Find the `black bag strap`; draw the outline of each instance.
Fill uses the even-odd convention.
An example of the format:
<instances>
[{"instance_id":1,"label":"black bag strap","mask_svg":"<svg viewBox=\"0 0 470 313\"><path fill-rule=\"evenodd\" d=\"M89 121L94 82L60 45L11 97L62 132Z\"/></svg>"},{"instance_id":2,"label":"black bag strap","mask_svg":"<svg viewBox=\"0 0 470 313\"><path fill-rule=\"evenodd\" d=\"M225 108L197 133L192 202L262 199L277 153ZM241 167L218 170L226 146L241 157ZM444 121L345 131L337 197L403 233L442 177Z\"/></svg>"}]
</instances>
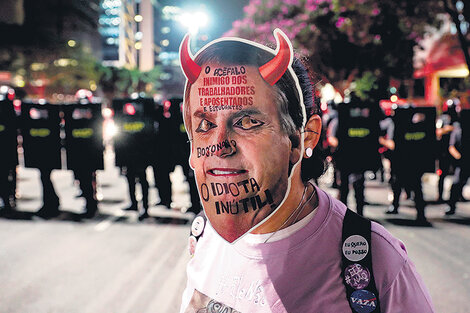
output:
<instances>
[{"instance_id":1,"label":"black bag strap","mask_svg":"<svg viewBox=\"0 0 470 313\"><path fill-rule=\"evenodd\" d=\"M353 313L380 313L379 295L377 290L373 273L372 262L371 229L371 222L365 218L348 209L347 208L343 223L342 242L342 276L346 291L347 300L351 308Z\"/></svg>"}]
</instances>

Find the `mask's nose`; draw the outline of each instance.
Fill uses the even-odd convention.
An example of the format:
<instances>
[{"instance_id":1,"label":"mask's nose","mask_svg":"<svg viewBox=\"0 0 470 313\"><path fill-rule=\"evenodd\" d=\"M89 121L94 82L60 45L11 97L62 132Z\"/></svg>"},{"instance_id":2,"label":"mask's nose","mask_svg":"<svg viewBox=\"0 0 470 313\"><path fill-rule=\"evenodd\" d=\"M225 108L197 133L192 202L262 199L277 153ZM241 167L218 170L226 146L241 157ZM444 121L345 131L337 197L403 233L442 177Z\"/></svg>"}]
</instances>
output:
<instances>
[{"instance_id":1,"label":"mask's nose","mask_svg":"<svg viewBox=\"0 0 470 313\"><path fill-rule=\"evenodd\" d=\"M237 150L236 148L236 144L234 140L230 140L228 131L225 127L221 127L216 131L218 131L217 135L216 150L215 155L219 157L223 158L231 156L235 154Z\"/></svg>"}]
</instances>

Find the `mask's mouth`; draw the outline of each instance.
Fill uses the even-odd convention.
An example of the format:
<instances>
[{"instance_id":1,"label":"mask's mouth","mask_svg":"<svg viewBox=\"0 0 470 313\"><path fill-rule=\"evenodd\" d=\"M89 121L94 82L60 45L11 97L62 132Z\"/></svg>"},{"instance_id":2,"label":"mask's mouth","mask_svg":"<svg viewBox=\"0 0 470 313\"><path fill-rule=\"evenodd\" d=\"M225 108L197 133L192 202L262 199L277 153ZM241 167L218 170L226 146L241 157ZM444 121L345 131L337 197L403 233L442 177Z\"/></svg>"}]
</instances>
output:
<instances>
[{"instance_id":1,"label":"mask's mouth","mask_svg":"<svg viewBox=\"0 0 470 313\"><path fill-rule=\"evenodd\" d=\"M223 168L215 168L207 171L208 174L212 176L235 176L245 174L249 172L246 170L241 169Z\"/></svg>"}]
</instances>

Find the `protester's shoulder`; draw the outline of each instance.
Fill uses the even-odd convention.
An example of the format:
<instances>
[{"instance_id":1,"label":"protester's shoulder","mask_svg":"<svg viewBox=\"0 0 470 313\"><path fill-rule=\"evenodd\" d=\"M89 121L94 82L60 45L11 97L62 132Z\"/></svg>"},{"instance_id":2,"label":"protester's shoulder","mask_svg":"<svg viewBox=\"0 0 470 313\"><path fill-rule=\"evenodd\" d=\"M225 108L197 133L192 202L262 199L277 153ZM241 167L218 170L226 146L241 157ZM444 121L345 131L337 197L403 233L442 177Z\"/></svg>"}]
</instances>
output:
<instances>
[{"instance_id":1,"label":"protester's shoulder","mask_svg":"<svg viewBox=\"0 0 470 313\"><path fill-rule=\"evenodd\" d=\"M395 308L399 307L405 312L434 312L429 293L426 288L412 261L409 258L404 243L400 240L392 235L380 224L372 222L372 249L373 269L377 287L383 304L385 308Z\"/></svg>"},{"instance_id":2,"label":"protester's shoulder","mask_svg":"<svg viewBox=\"0 0 470 313\"><path fill-rule=\"evenodd\" d=\"M347 208L346 205L326 192L326 191L322 190L321 192L325 195L325 198L327 198L329 202L329 206L331 210L331 215L333 220L342 224Z\"/></svg>"},{"instance_id":3,"label":"protester's shoulder","mask_svg":"<svg viewBox=\"0 0 470 313\"><path fill-rule=\"evenodd\" d=\"M377 223L372 221L371 232L372 243L380 250L389 250L390 253L394 253L401 257L402 259L406 258L406 250L404 244L381 225ZM344 218L347 208L345 204L331 196L331 195L326 194L330 202L332 218L338 222L343 222Z\"/></svg>"},{"instance_id":4,"label":"protester's shoulder","mask_svg":"<svg viewBox=\"0 0 470 313\"><path fill-rule=\"evenodd\" d=\"M403 242L394 236L386 229L383 226L376 222L372 221L371 229L371 233L372 243L375 243L378 249L383 249L390 250L394 252L400 256L403 260L407 259L407 254L405 246Z\"/></svg>"},{"instance_id":5,"label":"protester's shoulder","mask_svg":"<svg viewBox=\"0 0 470 313\"><path fill-rule=\"evenodd\" d=\"M407 253L404 244L381 225L373 221L371 226L372 256L374 267L374 272L379 273L381 285L385 289L389 288L402 269L406 266L408 259ZM347 208L343 203L329 195L328 195L331 205L331 214L330 222L337 223L342 225Z\"/></svg>"},{"instance_id":6,"label":"protester's shoulder","mask_svg":"<svg viewBox=\"0 0 470 313\"><path fill-rule=\"evenodd\" d=\"M371 237L373 268L376 277L377 287L382 295L385 295L398 280L402 285L407 286L414 284L416 273L411 261L408 256L404 243L393 235L381 225L375 222L372 222L371 231ZM402 274L408 271L412 271L415 275L404 275Z\"/></svg>"}]
</instances>

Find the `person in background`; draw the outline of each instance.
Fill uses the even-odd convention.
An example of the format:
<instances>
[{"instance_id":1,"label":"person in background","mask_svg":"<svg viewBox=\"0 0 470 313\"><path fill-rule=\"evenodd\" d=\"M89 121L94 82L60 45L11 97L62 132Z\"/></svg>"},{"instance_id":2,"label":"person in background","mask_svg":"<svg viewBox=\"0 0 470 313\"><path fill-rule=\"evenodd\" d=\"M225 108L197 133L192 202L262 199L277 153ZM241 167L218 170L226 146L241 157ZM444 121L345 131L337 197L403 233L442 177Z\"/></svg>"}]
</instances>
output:
<instances>
[{"instance_id":1,"label":"person in background","mask_svg":"<svg viewBox=\"0 0 470 313\"><path fill-rule=\"evenodd\" d=\"M397 136L398 130L396 124L393 120L389 120L386 125L382 125L388 128L386 140L381 140L383 145L393 151L391 159L391 185L393 193L393 197L392 204L385 213L388 214L398 214L400 196L403 188L407 192L413 192L415 205L417 212L416 223L423 226L430 225L425 216L425 209L426 203L424 200L421 180L424 170L415 164L410 167L410 162L406 162L408 155L408 149L410 144L416 145L424 141L425 136L419 141L412 141L403 136L401 144L397 152ZM425 114L419 113L414 113L411 111L406 112L411 113L412 119L417 121L411 121L412 124L419 124L423 123ZM407 110L413 110L412 106L405 109ZM418 121L417 117L422 118L422 121ZM406 141L407 148L403 148Z\"/></svg>"},{"instance_id":2,"label":"person in background","mask_svg":"<svg viewBox=\"0 0 470 313\"><path fill-rule=\"evenodd\" d=\"M17 121L12 101L8 98L11 93L12 89L5 86L1 86L0 91L0 144L2 147L2 160L0 163L0 198L3 202L3 206L0 210L0 215L8 215L14 211L15 203L16 179L16 167L18 164L17 141Z\"/></svg>"},{"instance_id":3,"label":"person in background","mask_svg":"<svg viewBox=\"0 0 470 313\"><path fill-rule=\"evenodd\" d=\"M439 172L438 191L438 197L437 201L440 203L444 202L443 198L444 186L444 181L446 177L451 173L454 167L455 162L449 151L449 147L450 135L454 128L454 124L457 120L457 113L456 104L451 100L447 100L444 105L443 112L439 117L436 123L436 136L438 141L439 151L438 158L440 173Z\"/></svg>"},{"instance_id":4,"label":"person in background","mask_svg":"<svg viewBox=\"0 0 470 313\"><path fill-rule=\"evenodd\" d=\"M449 145L448 151L452 157L456 160L457 164L454 175L453 183L451 188L450 197L448 203L448 207L445 213L447 215L454 215L456 210L456 204L462 196L463 188L467 182L470 176L470 166L467 153L465 153L468 149L469 142L462 139L462 126L460 122L454 123L454 128L450 136Z\"/></svg>"},{"instance_id":5,"label":"person in background","mask_svg":"<svg viewBox=\"0 0 470 313\"><path fill-rule=\"evenodd\" d=\"M153 150L152 165L154 176L155 186L158 190L160 201L155 205L162 205L169 209L171 208L172 198L172 187L170 178L170 174L174 169L175 165L171 150L172 141L175 131L172 121L172 116L170 111L171 103L169 100L165 100L162 104L157 106L155 111L154 126L156 134L155 139L155 144L151 146Z\"/></svg>"}]
</instances>

